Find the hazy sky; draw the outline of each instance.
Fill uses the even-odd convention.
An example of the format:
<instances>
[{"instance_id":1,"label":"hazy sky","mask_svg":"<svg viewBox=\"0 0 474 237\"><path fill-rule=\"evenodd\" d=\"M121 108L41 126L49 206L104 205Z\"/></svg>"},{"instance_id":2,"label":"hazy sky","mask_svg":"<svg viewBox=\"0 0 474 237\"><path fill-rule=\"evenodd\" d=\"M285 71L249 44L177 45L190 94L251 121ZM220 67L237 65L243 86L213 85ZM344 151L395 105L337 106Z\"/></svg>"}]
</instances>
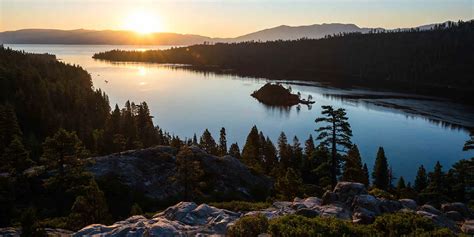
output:
<instances>
[{"instance_id":1,"label":"hazy sky","mask_svg":"<svg viewBox=\"0 0 474 237\"><path fill-rule=\"evenodd\" d=\"M280 0L213 0L164 0L158 1L142 0L0 0L0 31L21 29L25 28L86 29L125 29L130 26L129 21L137 21L132 16L148 15L146 19L152 19L158 23L148 26L160 31L197 34L218 37L232 37L280 25L306 25L320 23L352 23L365 27L381 27L388 28L409 27L452 20L466 20L474 18L474 0L358 0L312 0L302 1Z\"/></svg>"}]
</instances>

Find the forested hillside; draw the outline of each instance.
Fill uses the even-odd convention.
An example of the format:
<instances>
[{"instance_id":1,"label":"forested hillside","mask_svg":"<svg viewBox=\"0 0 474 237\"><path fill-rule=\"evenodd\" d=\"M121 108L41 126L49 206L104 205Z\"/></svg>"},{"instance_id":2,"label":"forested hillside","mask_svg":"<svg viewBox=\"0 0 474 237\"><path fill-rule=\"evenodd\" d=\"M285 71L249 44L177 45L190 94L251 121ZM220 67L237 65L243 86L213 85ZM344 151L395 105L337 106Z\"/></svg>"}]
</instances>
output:
<instances>
[{"instance_id":1,"label":"forested hillside","mask_svg":"<svg viewBox=\"0 0 474 237\"><path fill-rule=\"evenodd\" d=\"M125 108L121 111L117 105L111 114L108 96L99 89L94 89L89 73L77 65L69 65L57 61L54 55L41 55L24 53L1 47L0 54L0 114L2 140L0 146L0 152L9 145L12 137L19 136L25 144L33 153L34 158L38 158L43 140L48 136L52 135L60 128L76 132L78 137L93 154L102 154L156 144L164 135L159 129L155 129L146 103L137 104L127 102Z\"/></svg>"},{"instance_id":2,"label":"forested hillside","mask_svg":"<svg viewBox=\"0 0 474 237\"><path fill-rule=\"evenodd\" d=\"M250 42L227 44L199 45L161 50L152 50L143 52L114 50L95 54L93 58L116 61L131 61L190 64L202 69L206 68L210 70L233 69L235 73L252 76L259 76L276 79L296 80L327 81L335 84L352 85L360 85L393 89L416 93L457 98L466 102L472 102L474 91L474 67L474 45L474 21L468 21L435 26L432 30L427 30L377 31L365 34L359 33L350 33L328 36L323 39L303 39L291 41Z\"/></svg>"}]
</instances>

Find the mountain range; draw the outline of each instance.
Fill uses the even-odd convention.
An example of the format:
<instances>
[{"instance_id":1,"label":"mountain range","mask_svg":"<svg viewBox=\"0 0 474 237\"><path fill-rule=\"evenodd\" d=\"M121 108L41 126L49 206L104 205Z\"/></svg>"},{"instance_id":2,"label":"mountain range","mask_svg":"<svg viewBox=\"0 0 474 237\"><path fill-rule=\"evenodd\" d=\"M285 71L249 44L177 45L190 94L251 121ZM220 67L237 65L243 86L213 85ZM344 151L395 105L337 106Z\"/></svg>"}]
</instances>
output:
<instances>
[{"instance_id":1,"label":"mountain range","mask_svg":"<svg viewBox=\"0 0 474 237\"><path fill-rule=\"evenodd\" d=\"M304 26L291 26L283 25L251 33L233 38L215 38L198 35L189 34L167 33L153 33L144 35L129 31L99 30L87 30L83 29L71 30L43 29L26 29L11 31L0 32L0 43L5 44L105 44L128 45L184 45L201 44L205 42L215 43L220 42L264 41L281 40L293 40L303 38L321 38L325 36L340 33L357 32L366 33L372 30L386 30L382 28L362 28L354 24L328 23L330 24L316 24ZM423 30L432 28L435 24L414 27Z\"/></svg>"}]
</instances>

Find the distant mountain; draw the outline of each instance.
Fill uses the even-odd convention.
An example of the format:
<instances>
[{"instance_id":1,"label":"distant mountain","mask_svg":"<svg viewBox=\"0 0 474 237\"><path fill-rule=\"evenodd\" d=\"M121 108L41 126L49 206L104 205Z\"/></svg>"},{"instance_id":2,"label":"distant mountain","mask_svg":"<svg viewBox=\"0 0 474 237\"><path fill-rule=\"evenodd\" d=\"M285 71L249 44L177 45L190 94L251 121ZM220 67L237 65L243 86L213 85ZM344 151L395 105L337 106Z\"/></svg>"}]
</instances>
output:
<instances>
[{"instance_id":1,"label":"distant mountain","mask_svg":"<svg viewBox=\"0 0 474 237\"><path fill-rule=\"evenodd\" d=\"M0 32L0 43L11 44L15 43L22 44L116 44L121 45L125 44L166 45L184 45L199 44L209 40L212 38L196 35L169 33L156 33L143 35L130 31L120 31L104 30L102 31L81 29L75 30L34 29L25 29L23 30Z\"/></svg>"},{"instance_id":2,"label":"distant mountain","mask_svg":"<svg viewBox=\"0 0 474 237\"><path fill-rule=\"evenodd\" d=\"M317 24L305 26L291 26L283 25L251 33L234 38L213 38L204 36L188 34L168 33L155 33L143 35L130 31L120 31L104 30L100 31L79 29L75 30L33 29L28 29L13 31L0 32L0 43L11 44L15 43L22 44L116 44L120 45L127 44L160 45L186 45L201 44L205 42L231 42L254 41L291 40L305 38L311 38L315 39L339 33L357 32L366 33L372 30L386 30L382 28L361 28L354 24L328 23L330 24ZM432 28L435 24L414 27L423 30L427 30Z\"/></svg>"},{"instance_id":3,"label":"distant mountain","mask_svg":"<svg viewBox=\"0 0 474 237\"><path fill-rule=\"evenodd\" d=\"M255 41L290 40L294 40L302 38L321 38L325 36L345 32L359 32L366 33L373 29L371 28L361 28L353 24L348 24L333 23L329 24L317 24L305 26L291 26L283 25L276 27L259 31L241 36L230 40L233 41L249 41L253 40Z\"/></svg>"}]
</instances>

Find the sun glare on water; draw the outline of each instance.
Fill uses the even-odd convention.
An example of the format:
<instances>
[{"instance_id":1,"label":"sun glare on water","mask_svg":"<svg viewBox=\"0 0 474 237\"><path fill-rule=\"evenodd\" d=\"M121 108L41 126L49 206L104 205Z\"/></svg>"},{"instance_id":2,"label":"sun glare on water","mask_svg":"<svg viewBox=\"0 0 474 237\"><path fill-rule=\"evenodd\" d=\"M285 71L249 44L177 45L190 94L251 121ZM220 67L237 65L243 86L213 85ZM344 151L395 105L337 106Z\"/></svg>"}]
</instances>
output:
<instances>
[{"instance_id":1,"label":"sun glare on water","mask_svg":"<svg viewBox=\"0 0 474 237\"><path fill-rule=\"evenodd\" d=\"M128 16L125 21L124 27L128 30L134 31L141 34L147 34L155 32L159 32L162 31L162 27L159 17L149 12L143 11L136 11Z\"/></svg>"}]
</instances>

